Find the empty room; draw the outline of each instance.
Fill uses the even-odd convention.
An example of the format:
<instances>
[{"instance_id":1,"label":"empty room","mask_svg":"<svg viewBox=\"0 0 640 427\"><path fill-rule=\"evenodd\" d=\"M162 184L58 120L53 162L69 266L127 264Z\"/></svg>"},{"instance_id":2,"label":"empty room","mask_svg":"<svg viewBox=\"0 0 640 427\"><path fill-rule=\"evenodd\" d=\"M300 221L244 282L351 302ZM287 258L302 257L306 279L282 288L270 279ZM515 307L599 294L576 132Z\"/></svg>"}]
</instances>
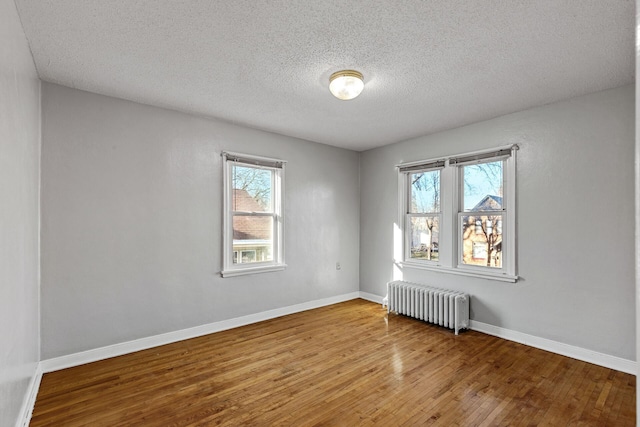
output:
<instances>
[{"instance_id":1,"label":"empty room","mask_svg":"<svg viewBox=\"0 0 640 427\"><path fill-rule=\"evenodd\" d=\"M636 425L638 218L636 116L636 2L626 0L444 1L148 1L0 0L0 426L349 426Z\"/></svg>"}]
</instances>

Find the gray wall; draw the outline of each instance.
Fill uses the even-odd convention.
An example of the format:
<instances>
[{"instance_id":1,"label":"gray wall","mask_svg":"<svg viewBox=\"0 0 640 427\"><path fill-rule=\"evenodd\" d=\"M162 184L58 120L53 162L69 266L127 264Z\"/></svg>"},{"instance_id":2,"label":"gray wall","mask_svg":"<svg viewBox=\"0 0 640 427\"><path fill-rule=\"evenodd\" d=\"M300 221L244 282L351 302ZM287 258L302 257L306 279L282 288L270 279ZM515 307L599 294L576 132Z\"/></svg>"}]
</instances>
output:
<instances>
[{"instance_id":1,"label":"gray wall","mask_svg":"<svg viewBox=\"0 0 640 427\"><path fill-rule=\"evenodd\" d=\"M386 292L385 283L393 277L393 228L397 218L397 174L393 165L403 162L453 154L515 143L520 145L517 162L518 258L520 280L514 284L405 268L401 273L404 279L466 291L472 295L472 319L493 325L635 361L634 245L634 86L627 86L588 95L436 134L364 152L361 158L361 249L360 290L383 296Z\"/></svg>"},{"instance_id":2,"label":"gray wall","mask_svg":"<svg viewBox=\"0 0 640 427\"><path fill-rule=\"evenodd\" d=\"M640 307L640 194L640 102L640 86L636 84L635 101L635 123L636 127L635 140L635 273L636 293L635 297L636 315L636 361L640 360L640 312L637 307ZM640 424L640 381L636 381L636 424ZM635 74L637 82L640 68L640 49L636 49L636 67ZM636 17L636 40L640 35L640 20ZM640 0L636 0L636 11L640 10ZM637 365L636 379L640 374L640 364Z\"/></svg>"},{"instance_id":3,"label":"gray wall","mask_svg":"<svg viewBox=\"0 0 640 427\"><path fill-rule=\"evenodd\" d=\"M39 199L40 137L40 86L29 48L18 17L13 0L0 0L0 426L9 426L15 424L27 395L29 383L34 376L39 358Z\"/></svg>"},{"instance_id":4,"label":"gray wall","mask_svg":"<svg viewBox=\"0 0 640 427\"><path fill-rule=\"evenodd\" d=\"M44 359L356 291L359 285L359 212L358 153L125 101L43 82L42 243L42 354ZM221 279L219 273L221 267L222 181L220 152L224 150L287 159L285 186L285 241L287 270L283 271ZM339 272L335 268L338 261L343 265Z\"/></svg>"}]
</instances>

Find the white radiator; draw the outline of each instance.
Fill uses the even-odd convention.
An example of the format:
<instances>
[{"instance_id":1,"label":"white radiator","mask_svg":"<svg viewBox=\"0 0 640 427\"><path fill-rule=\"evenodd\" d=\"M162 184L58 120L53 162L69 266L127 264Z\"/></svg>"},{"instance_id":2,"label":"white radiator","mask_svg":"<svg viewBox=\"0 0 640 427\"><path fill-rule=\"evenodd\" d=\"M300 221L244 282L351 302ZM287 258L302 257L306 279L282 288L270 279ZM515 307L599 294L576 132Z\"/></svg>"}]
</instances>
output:
<instances>
[{"instance_id":1,"label":"white radiator","mask_svg":"<svg viewBox=\"0 0 640 427\"><path fill-rule=\"evenodd\" d=\"M392 281L387 284L387 312L395 312L452 329L454 329L456 336L461 328L469 328L469 295L461 292L439 289L413 283L401 281Z\"/></svg>"}]
</instances>

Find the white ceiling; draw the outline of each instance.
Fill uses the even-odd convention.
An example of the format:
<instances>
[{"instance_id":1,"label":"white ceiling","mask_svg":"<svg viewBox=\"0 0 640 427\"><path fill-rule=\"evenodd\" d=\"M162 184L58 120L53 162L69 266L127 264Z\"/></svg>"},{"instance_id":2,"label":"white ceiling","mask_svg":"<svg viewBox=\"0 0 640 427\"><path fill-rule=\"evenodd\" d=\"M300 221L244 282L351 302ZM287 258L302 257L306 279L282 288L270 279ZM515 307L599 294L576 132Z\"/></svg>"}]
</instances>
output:
<instances>
[{"instance_id":1,"label":"white ceiling","mask_svg":"<svg viewBox=\"0 0 640 427\"><path fill-rule=\"evenodd\" d=\"M293 1L289 0L192 0L15 0L42 80L134 101L222 119L247 126L360 151L591 92L634 82L634 41L635 9L633 0L350 0ZM337 101L328 90L328 78L332 72L348 67L364 73L366 90L353 101Z\"/></svg>"}]
</instances>

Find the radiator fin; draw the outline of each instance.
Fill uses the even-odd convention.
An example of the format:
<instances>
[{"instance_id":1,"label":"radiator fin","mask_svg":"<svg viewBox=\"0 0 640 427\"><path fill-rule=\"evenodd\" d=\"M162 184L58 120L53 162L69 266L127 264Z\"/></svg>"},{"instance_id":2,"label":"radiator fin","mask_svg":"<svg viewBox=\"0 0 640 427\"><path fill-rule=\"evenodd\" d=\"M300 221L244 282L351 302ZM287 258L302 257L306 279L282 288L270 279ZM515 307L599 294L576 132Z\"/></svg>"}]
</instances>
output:
<instances>
[{"instance_id":1,"label":"radiator fin","mask_svg":"<svg viewBox=\"0 0 640 427\"><path fill-rule=\"evenodd\" d=\"M387 312L394 312L412 317L454 330L457 336L460 329L469 327L469 295L462 292L440 289L419 284L402 281L392 281L387 284Z\"/></svg>"}]
</instances>

